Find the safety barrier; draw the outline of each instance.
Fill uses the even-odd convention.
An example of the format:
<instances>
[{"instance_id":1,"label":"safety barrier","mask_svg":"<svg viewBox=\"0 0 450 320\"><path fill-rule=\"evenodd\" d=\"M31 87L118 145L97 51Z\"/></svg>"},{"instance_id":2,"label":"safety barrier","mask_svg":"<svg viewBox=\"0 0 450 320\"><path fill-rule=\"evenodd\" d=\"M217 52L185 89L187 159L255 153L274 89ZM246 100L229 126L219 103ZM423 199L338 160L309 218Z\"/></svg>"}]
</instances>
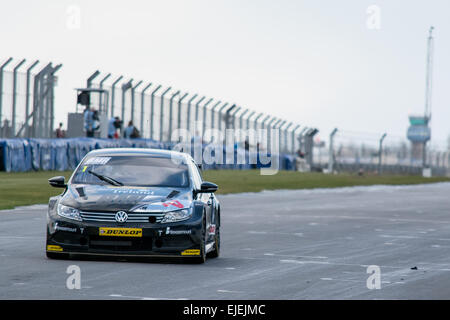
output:
<instances>
[{"instance_id":1,"label":"safety barrier","mask_svg":"<svg viewBox=\"0 0 450 320\"><path fill-rule=\"evenodd\" d=\"M53 170L58 171L73 170L87 153L94 149L115 148L150 148L171 150L175 144L169 142L165 143L148 139L106 139L84 138L62 139L20 139L0 139L0 171L13 172L24 172L34 170ZM216 164L203 164L205 169L240 169L240 170L270 167L270 163L266 164L266 161L262 161L259 154L253 154L241 148L235 146L234 155L234 163ZM287 154L279 154L278 164L279 170L295 170L295 157ZM226 160L226 151L223 147L223 159ZM245 159L244 163L238 162L241 157ZM202 153L205 149L206 145L201 145ZM252 163L251 159L257 159L256 163ZM191 152L194 157L194 147Z\"/></svg>"}]
</instances>

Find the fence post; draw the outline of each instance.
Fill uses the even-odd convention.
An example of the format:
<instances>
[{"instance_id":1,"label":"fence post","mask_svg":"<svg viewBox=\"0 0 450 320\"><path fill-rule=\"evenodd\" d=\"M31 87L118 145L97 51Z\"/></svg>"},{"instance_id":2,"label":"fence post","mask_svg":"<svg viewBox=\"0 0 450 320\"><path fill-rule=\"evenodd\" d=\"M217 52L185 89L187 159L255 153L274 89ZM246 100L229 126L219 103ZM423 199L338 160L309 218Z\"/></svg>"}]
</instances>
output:
<instances>
[{"instance_id":1,"label":"fence post","mask_svg":"<svg viewBox=\"0 0 450 320\"><path fill-rule=\"evenodd\" d=\"M34 81L33 104L33 125L32 129L33 137L39 138L43 137L43 133L41 131L43 119L43 107L44 85L44 79L45 75L49 72L48 70L52 69L52 63L48 63L45 67L41 69L39 73L35 76Z\"/></svg>"},{"instance_id":2,"label":"fence post","mask_svg":"<svg viewBox=\"0 0 450 320\"><path fill-rule=\"evenodd\" d=\"M179 89L176 93L172 94L171 98L170 99L169 117L169 129L167 142L171 140L172 126L173 108L173 100L176 96L180 94L180 93Z\"/></svg>"},{"instance_id":3,"label":"fence post","mask_svg":"<svg viewBox=\"0 0 450 320\"><path fill-rule=\"evenodd\" d=\"M204 104L203 109L203 115L202 132L202 136L204 136L204 134L206 127L206 119L207 107L213 100L213 98L210 99Z\"/></svg>"},{"instance_id":4,"label":"fence post","mask_svg":"<svg viewBox=\"0 0 450 320\"><path fill-rule=\"evenodd\" d=\"M133 121L133 125L134 125L134 121L135 107L135 90L141 85L143 81L141 79L136 85L131 87L131 121Z\"/></svg>"},{"instance_id":5,"label":"fence post","mask_svg":"<svg viewBox=\"0 0 450 320\"><path fill-rule=\"evenodd\" d=\"M296 125L292 131L291 136L291 148L292 154L293 154L297 153L295 151L295 134L296 130L300 127L300 125Z\"/></svg>"},{"instance_id":6,"label":"fence post","mask_svg":"<svg viewBox=\"0 0 450 320\"><path fill-rule=\"evenodd\" d=\"M337 128L334 128L330 134L329 143L329 152L328 169L328 173L332 173L333 172L334 162L334 137L338 130Z\"/></svg>"},{"instance_id":7,"label":"fence post","mask_svg":"<svg viewBox=\"0 0 450 320\"><path fill-rule=\"evenodd\" d=\"M50 113L51 115L50 120L50 124L49 137L52 137L54 129L54 94L55 74L62 66L62 64L58 64L50 73L51 82L50 80L51 85L50 92L50 98L49 96L50 102Z\"/></svg>"},{"instance_id":8,"label":"fence post","mask_svg":"<svg viewBox=\"0 0 450 320\"><path fill-rule=\"evenodd\" d=\"M26 76L26 95L25 108L26 106L25 115L25 121L24 126L25 134L23 134L27 137L29 137L30 133L29 132L29 126L28 124L30 112L30 87L31 71L39 62L39 60L37 60L27 69Z\"/></svg>"},{"instance_id":9,"label":"fence post","mask_svg":"<svg viewBox=\"0 0 450 320\"><path fill-rule=\"evenodd\" d=\"M291 121L286 127L284 131L284 152L288 153L288 142L287 144L288 131L289 129L293 124Z\"/></svg>"},{"instance_id":10,"label":"fence post","mask_svg":"<svg viewBox=\"0 0 450 320\"><path fill-rule=\"evenodd\" d=\"M250 128L250 121L251 117L255 115L256 113L256 111L254 111L250 113L247 118L246 123L246 130L249 130Z\"/></svg>"},{"instance_id":11,"label":"fence post","mask_svg":"<svg viewBox=\"0 0 450 320\"><path fill-rule=\"evenodd\" d=\"M283 150L282 145L282 134L284 134L284 130L282 129L283 127L287 122L286 120L283 120L280 124L278 128L279 130L279 146L280 154Z\"/></svg>"},{"instance_id":12,"label":"fence post","mask_svg":"<svg viewBox=\"0 0 450 320\"><path fill-rule=\"evenodd\" d=\"M218 128L220 132L222 129L222 118L223 114L222 111L230 104L227 102L225 102L220 108L218 112L219 113L219 117L218 119L219 123Z\"/></svg>"},{"instance_id":13,"label":"fence post","mask_svg":"<svg viewBox=\"0 0 450 320\"><path fill-rule=\"evenodd\" d=\"M105 109L106 110L102 110L103 103L102 105L103 95L102 93L99 93L99 111L102 112L104 111L107 117L108 117L108 105L105 105ZM109 73L100 81L99 86L100 89L103 89L103 85L106 80L110 78L111 74L112 73Z\"/></svg>"},{"instance_id":14,"label":"fence post","mask_svg":"<svg viewBox=\"0 0 450 320\"><path fill-rule=\"evenodd\" d=\"M154 99L155 93L163 86L159 85L153 90L153 91L151 95L151 106L150 123L150 139L154 140L153 139L154 135L153 136L154 123L153 119L154 111Z\"/></svg>"},{"instance_id":15,"label":"fence post","mask_svg":"<svg viewBox=\"0 0 450 320\"><path fill-rule=\"evenodd\" d=\"M115 97L115 87L119 81L120 81L124 78L123 77L121 74L112 84L111 89L111 112L110 117L114 117ZM125 119L121 119L122 121Z\"/></svg>"},{"instance_id":16,"label":"fence post","mask_svg":"<svg viewBox=\"0 0 450 320\"><path fill-rule=\"evenodd\" d=\"M243 123L243 116L249 112L249 109L244 109L244 110L239 117L239 130L240 128L239 142L242 141L242 137L243 131L242 133ZM238 109L235 113L236 116L238 112Z\"/></svg>"},{"instance_id":17,"label":"fence post","mask_svg":"<svg viewBox=\"0 0 450 320\"><path fill-rule=\"evenodd\" d=\"M211 109L211 128L214 129L215 123L215 110L221 103L220 99Z\"/></svg>"},{"instance_id":18,"label":"fence post","mask_svg":"<svg viewBox=\"0 0 450 320\"><path fill-rule=\"evenodd\" d=\"M198 100L195 106L195 126L196 126L197 125L199 109L199 104L207 97L203 96L199 101ZM195 137L196 133L195 131L198 129L195 127L194 130L194 135Z\"/></svg>"},{"instance_id":19,"label":"fence post","mask_svg":"<svg viewBox=\"0 0 450 320\"><path fill-rule=\"evenodd\" d=\"M121 117L122 121L125 121L125 97L126 91L130 89L132 87L132 83L133 79L131 79L126 83L122 84L122 100L121 113ZM125 123L124 124L125 126Z\"/></svg>"},{"instance_id":20,"label":"fence post","mask_svg":"<svg viewBox=\"0 0 450 320\"><path fill-rule=\"evenodd\" d=\"M168 87L162 94L160 98L160 132L159 141L163 142L163 131L164 123L163 125L164 107L164 97L171 89L171 87Z\"/></svg>"},{"instance_id":21,"label":"fence post","mask_svg":"<svg viewBox=\"0 0 450 320\"><path fill-rule=\"evenodd\" d=\"M257 130L257 123L260 118L264 115L264 113L260 113L253 121L253 126L254 130Z\"/></svg>"},{"instance_id":22,"label":"fence post","mask_svg":"<svg viewBox=\"0 0 450 320\"><path fill-rule=\"evenodd\" d=\"M383 141L385 138L387 134L385 132L380 139L379 142L379 148L378 157L379 155L378 164L378 174L380 175L382 171L382 165L381 167L382 161L382 145Z\"/></svg>"},{"instance_id":23,"label":"fence post","mask_svg":"<svg viewBox=\"0 0 450 320\"><path fill-rule=\"evenodd\" d=\"M3 125L2 116L2 109L3 103L2 105L3 97L3 73L4 69L13 59L11 56L9 59L0 66L0 127L4 126Z\"/></svg>"},{"instance_id":24,"label":"fence post","mask_svg":"<svg viewBox=\"0 0 450 320\"><path fill-rule=\"evenodd\" d=\"M153 83L149 83L141 92L141 100L140 125L140 129L142 133L142 138L144 135L144 114L145 98L145 94L146 90L148 90L152 84Z\"/></svg>"},{"instance_id":25,"label":"fence post","mask_svg":"<svg viewBox=\"0 0 450 320\"><path fill-rule=\"evenodd\" d=\"M86 86L87 88L91 88L92 84L92 81L101 73L97 70L87 79L87 84Z\"/></svg>"},{"instance_id":26,"label":"fence post","mask_svg":"<svg viewBox=\"0 0 450 320\"><path fill-rule=\"evenodd\" d=\"M178 101L178 111L177 124L177 128L180 129L181 129L181 116L182 102L189 94L190 93L185 93ZM170 139L171 141L171 136Z\"/></svg>"},{"instance_id":27,"label":"fence post","mask_svg":"<svg viewBox=\"0 0 450 320\"><path fill-rule=\"evenodd\" d=\"M237 107L231 115L230 121L231 119L232 123L232 128L235 129L236 129L236 117L238 113L239 113L242 108L242 107L238 106L240 107Z\"/></svg>"},{"instance_id":28,"label":"fence post","mask_svg":"<svg viewBox=\"0 0 450 320\"><path fill-rule=\"evenodd\" d=\"M198 94L194 94L188 101L187 111L186 124L186 128L189 132L190 131L190 127L191 109L191 104L194 99L198 96Z\"/></svg>"},{"instance_id":29,"label":"fence post","mask_svg":"<svg viewBox=\"0 0 450 320\"><path fill-rule=\"evenodd\" d=\"M13 72L13 83L12 110L12 137L16 137L16 112L17 94L16 90L17 84L17 71L26 61L26 59L24 59L21 61L14 67Z\"/></svg>"}]
</instances>

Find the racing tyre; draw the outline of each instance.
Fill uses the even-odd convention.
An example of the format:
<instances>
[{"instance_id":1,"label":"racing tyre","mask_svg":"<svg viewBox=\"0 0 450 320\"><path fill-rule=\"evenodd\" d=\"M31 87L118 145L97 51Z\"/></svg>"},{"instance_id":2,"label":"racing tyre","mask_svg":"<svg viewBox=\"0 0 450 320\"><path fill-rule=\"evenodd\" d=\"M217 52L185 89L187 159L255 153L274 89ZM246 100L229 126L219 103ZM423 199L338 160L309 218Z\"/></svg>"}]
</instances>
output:
<instances>
[{"instance_id":1,"label":"racing tyre","mask_svg":"<svg viewBox=\"0 0 450 320\"><path fill-rule=\"evenodd\" d=\"M208 253L207 257L210 258L215 258L219 257L220 253L220 228L221 227L217 226L216 230L214 247L214 251Z\"/></svg>"},{"instance_id":2,"label":"racing tyre","mask_svg":"<svg viewBox=\"0 0 450 320\"><path fill-rule=\"evenodd\" d=\"M194 258L196 263L201 264L205 263L206 259L206 225L205 218L203 219L202 234L202 240L200 246L200 256L196 258Z\"/></svg>"}]
</instances>

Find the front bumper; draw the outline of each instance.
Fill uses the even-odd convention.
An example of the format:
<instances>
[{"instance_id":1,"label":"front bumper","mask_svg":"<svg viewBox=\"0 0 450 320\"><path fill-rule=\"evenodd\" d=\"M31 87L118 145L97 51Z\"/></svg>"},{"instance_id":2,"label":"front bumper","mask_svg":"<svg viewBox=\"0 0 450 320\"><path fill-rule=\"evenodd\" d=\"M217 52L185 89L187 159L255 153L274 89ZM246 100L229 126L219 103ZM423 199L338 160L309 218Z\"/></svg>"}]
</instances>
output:
<instances>
[{"instance_id":1,"label":"front bumper","mask_svg":"<svg viewBox=\"0 0 450 320\"><path fill-rule=\"evenodd\" d=\"M180 257L199 257L202 239L202 219L190 219L185 221L165 224L135 223L126 223L122 224L105 222L80 222L62 218L49 218L47 226L47 252L95 255L124 256Z\"/></svg>"}]
</instances>

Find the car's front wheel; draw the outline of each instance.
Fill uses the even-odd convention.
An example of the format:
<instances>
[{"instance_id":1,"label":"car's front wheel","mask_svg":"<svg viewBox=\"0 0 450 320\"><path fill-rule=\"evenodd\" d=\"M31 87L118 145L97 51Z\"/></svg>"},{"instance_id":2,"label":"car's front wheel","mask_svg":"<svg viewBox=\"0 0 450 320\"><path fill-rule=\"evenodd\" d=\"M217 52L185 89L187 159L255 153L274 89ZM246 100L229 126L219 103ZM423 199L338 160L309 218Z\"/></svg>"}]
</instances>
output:
<instances>
[{"instance_id":1,"label":"car's front wheel","mask_svg":"<svg viewBox=\"0 0 450 320\"><path fill-rule=\"evenodd\" d=\"M207 257L211 258L215 258L219 257L220 253L220 230L219 226L217 226L215 232L215 236L214 249L213 251L208 253Z\"/></svg>"},{"instance_id":2,"label":"car's front wheel","mask_svg":"<svg viewBox=\"0 0 450 320\"><path fill-rule=\"evenodd\" d=\"M195 257L195 262L200 264L205 263L206 259L206 225L205 216L203 219L202 232L202 234L200 246L200 256L196 258Z\"/></svg>"}]
</instances>

